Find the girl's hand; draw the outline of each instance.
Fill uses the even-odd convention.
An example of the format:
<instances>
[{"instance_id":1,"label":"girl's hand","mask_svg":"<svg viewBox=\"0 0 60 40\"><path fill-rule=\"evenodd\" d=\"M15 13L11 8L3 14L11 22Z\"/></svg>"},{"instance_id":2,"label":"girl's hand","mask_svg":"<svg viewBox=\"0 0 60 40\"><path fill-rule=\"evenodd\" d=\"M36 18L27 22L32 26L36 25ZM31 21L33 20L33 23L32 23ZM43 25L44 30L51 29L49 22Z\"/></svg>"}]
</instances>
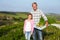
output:
<instances>
[{"instance_id":1,"label":"girl's hand","mask_svg":"<svg viewBox=\"0 0 60 40\"><path fill-rule=\"evenodd\" d=\"M33 33L34 32L31 32L31 36Z\"/></svg>"},{"instance_id":2,"label":"girl's hand","mask_svg":"<svg viewBox=\"0 0 60 40\"><path fill-rule=\"evenodd\" d=\"M24 33L25 35L25 30Z\"/></svg>"}]
</instances>

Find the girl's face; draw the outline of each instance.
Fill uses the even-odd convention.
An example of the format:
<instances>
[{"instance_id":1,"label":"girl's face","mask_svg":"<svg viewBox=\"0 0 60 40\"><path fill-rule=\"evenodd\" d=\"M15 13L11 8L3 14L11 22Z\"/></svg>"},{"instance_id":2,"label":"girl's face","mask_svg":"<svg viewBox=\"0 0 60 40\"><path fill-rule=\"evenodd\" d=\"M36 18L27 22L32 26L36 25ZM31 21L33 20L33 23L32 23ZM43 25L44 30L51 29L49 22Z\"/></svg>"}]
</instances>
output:
<instances>
[{"instance_id":1,"label":"girl's face","mask_svg":"<svg viewBox=\"0 0 60 40\"><path fill-rule=\"evenodd\" d=\"M31 19L33 17L30 15L28 15L28 19Z\"/></svg>"}]
</instances>

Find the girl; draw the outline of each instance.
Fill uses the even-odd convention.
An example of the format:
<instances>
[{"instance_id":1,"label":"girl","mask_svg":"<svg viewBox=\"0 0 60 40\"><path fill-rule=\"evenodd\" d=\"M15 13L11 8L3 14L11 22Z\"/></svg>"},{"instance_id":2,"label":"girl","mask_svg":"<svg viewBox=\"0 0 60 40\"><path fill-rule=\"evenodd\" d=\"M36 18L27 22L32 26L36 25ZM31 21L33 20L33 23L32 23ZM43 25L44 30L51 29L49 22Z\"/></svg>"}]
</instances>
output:
<instances>
[{"instance_id":1,"label":"girl","mask_svg":"<svg viewBox=\"0 0 60 40\"><path fill-rule=\"evenodd\" d=\"M29 15L28 13L28 17L24 22L24 27L23 31L25 35L26 40L30 40L30 36L32 35L34 29L33 24L34 26L34 21L33 20L31 12Z\"/></svg>"}]
</instances>

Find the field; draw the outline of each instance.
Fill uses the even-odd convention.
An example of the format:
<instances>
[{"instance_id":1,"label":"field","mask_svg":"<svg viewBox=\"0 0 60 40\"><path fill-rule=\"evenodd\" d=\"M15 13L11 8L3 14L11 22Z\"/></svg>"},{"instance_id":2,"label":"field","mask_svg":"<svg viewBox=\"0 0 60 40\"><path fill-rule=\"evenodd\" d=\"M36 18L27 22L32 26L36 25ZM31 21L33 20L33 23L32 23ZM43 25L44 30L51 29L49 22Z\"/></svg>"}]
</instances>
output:
<instances>
[{"instance_id":1,"label":"field","mask_svg":"<svg viewBox=\"0 0 60 40\"><path fill-rule=\"evenodd\" d=\"M13 14L11 13L0 13L0 40L25 40L25 38L23 32L23 27L25 18L27 18L27 13L29 12L17 12ZM59 29L54 26L51 26L50 24L50 26L43 30L43 34L44 38L43 36L44 40L60 40L60 29ZM49 21L48 20L49 24L54 23L58 23L56 19L53 17L52 18L49 16L47 16ZM44 23L44 21L42 21L43 19L41 21L41 23ZM32 38L30 39L32 40ZM60 23L60 22L59 21L59 23Z\"/></svg>"}]
</instances>

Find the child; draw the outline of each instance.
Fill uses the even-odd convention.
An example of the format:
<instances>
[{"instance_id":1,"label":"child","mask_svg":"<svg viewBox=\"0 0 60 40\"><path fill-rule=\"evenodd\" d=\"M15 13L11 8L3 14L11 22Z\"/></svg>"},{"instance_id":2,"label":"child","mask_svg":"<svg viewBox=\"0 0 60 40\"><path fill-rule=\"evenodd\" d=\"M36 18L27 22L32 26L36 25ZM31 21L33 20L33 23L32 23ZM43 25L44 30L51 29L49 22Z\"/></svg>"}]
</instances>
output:
<instances>
[{"instance_id":1,"label":"child","mask_svg":"<svg viewBox=\"0 0 60 40\"><path fill-rule=\"evenodd\" d=\"M33 24L34 26L34 21L33 20L31 12L29 15L28 13L28 17L24 22L24 27L23 31L25 35L26 40L30 40L30 36L32 35L34 29Z\"/></svg>"}]
</instances>

